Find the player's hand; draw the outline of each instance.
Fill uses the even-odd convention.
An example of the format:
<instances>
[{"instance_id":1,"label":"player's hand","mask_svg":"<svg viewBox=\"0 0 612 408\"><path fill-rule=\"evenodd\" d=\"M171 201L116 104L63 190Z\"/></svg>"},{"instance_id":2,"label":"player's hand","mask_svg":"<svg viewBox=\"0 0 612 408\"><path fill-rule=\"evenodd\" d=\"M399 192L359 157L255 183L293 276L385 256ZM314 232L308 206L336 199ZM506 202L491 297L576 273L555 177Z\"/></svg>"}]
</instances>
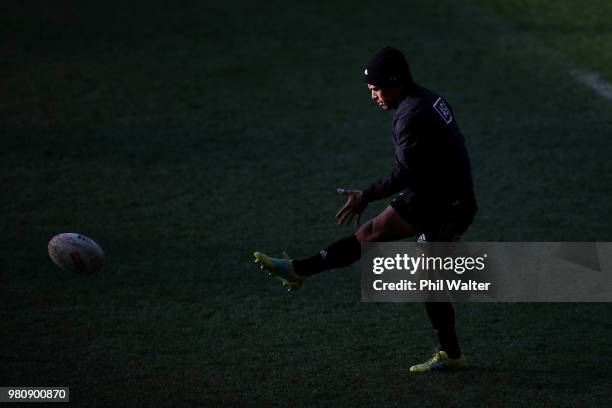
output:
<instances>
[{"instance_id":1,"label":"player's hand","mask_svg":"<svg viewBox=\"0 0 612 408\"><path fill-rule=\"evenodd\" d=\"M344 206L340 209L336 215L337 220L339 225L344 225L349 226L355 221L356 225L359 225L362 213L368 204L363 198L363 191L357 190L347 190L339 188L338 187L337 192L347 197L347 201Z\"/></svg>"}]
</instances>

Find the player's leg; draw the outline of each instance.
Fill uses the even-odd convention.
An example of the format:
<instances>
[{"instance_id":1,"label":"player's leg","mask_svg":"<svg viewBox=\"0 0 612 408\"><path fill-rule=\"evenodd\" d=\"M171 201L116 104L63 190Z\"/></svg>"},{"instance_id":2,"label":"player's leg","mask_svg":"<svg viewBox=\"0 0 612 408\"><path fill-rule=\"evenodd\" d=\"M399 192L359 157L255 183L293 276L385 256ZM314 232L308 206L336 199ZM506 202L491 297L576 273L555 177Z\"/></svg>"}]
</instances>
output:
<instances>
[{"instance_id":1,"label":"player's leg","mask_svg":"<svg viewBox=\"0 0 612 408\"><path fill-rule=\"evenodd\" d=\"M465 358L459 345L455 327L455 312L452 302L426 302L425 305L428 316L439 341L440 349L430 360L422 364L415 365L410 368L410 372L422 372L434 370L452 370L462 368L465 364ZM464 208L453 209L450 220L439 224L433 229L419 237L420 241L441 242L447 242L458 241L462 235L467 229L473 220L476 209L475 205Z\"/></svg>"},{"instance_id":2,"label":"player's leg","mask_svg":"<svg viewBox=\"0 0 612 408\"><path fill-rule=\"evenodd\" d=\"M410 372L423 372L435 370L453 370L461 368L465 365L466 360L460 348L455 328L455 312L452 302L426 302L425 305L428 316L439 342L439 349L430 360L422 364L418 364L410 367Z\"/></svg>"},{"instance_id":3,"label":"player's leg","mask_svg":"<svg viewBox=\"0 0 612 408\"><path fill-rule=\"evenodd\" d=\"M386 242L400 240L413 236L417 234L416 228L403 218L398 210L391 205L389 205L376 217L366 223L359 228L355 235L358 240L362 243L371 242Z\"/></svg>"},{"instance_id":4,"label":"player's leg","mask_svg":"<svg viewBox=\"0 0 612 408\"><path fill-rule=\"evenodd\" d=\"M415 228L405 221L393 207L388 206L380 214L360 227L357 232L339 240L324 248L310 257L298 259L286 259L272 258L259 252L255 253L256 262L260 263L262 268L273 274L292 290L298 289L306 277L328 270L347 267L361 258L361 242L376 242L391 241L406 238L416 234Z\"/></svg>"},{"instance_id":5,"label":"player's leg","mask_svg":"<svg viewBox=\"0 0 612 408\"><path fill-rule=\"evenodd\" d=\"M304 276L310 276L327 270L340 268L348 266L360 259L361 255L361 244L367 242L379 242L392 241L409 237L415 235L416 231L411 225L404 221L393 207L388 206L377 216L360 227L357 232L333 243L312 256L307 258L293 260L293 265L297 274Z\"/></svg>"},{"instance_id":6,"label":"player's leg","mask_svg":"<svg viewBox=\"0 0 612 408\"><path fill-rule=\"evenodd\" d=\"M453 305L451 302L425 302L426 311L439 342L440 348L446 352L450 358L458 358L462 353L459 344L455 328L455 313Z\"/></svg>"}]
</instances>

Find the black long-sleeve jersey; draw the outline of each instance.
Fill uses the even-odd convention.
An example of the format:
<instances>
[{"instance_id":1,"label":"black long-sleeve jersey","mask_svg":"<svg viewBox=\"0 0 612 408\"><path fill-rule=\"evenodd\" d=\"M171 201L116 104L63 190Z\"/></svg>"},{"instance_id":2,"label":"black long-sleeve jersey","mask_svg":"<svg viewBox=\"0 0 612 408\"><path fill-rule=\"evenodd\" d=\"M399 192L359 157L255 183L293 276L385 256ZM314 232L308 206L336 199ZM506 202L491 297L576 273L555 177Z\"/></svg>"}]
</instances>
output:
<instances>
[{"instance_id":1,"label":"black long-sleeve jersey","mask_svg":"<svg viewBox=\"0 0 612 408\"><path fill-rule=\"evenodd\" d=\"M425 203L444 205L450 204L458 200L474 199L473 185L470 161L463 136L459 129L450 106L438 95L416 84L409 89L406 96L399 104L393 119L393 141L395 148L395 163L390 173L373 184L363 192L366 201L376 201L402 191L410 191L414 193L414 197Z\"/></svg>"}]
</instances>

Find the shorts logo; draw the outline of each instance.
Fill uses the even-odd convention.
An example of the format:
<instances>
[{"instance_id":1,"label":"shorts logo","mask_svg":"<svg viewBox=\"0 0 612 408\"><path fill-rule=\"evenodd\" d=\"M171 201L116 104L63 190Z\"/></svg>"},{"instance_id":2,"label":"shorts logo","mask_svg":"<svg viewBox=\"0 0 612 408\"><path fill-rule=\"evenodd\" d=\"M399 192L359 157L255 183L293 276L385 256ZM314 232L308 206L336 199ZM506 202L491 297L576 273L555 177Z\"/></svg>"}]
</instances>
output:
<instances>
[{"instance_id":1,"label":"shorts logo","mask_svg":"<svg viewBox=\"0 0 612 408\"><path fill-rule=\"evenodd\" d=\"M446 123L446 124L450 124L452 122L453 118L449 108L448 108L446 104L442 99L440 96L433 105L435 109Z\"/></svg>"}]
</instances>

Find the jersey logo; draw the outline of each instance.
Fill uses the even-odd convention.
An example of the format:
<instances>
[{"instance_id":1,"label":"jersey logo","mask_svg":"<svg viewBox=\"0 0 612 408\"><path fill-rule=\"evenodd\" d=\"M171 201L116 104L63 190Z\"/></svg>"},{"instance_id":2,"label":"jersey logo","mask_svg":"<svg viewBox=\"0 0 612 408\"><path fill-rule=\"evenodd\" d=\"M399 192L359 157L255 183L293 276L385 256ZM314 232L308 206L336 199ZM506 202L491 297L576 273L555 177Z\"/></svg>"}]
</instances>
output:
<instances>
[{"instance_id":1,"label":"jersey logo","mask_svg":"<svg viewBox=\"0 0 612 408\"><path fill-rule=\"evenodd\" d=\"M452 122L453 118L449 108L448 107L441 97L440 97L434 102L433 106L435 109L446 123L446 124L450 124Z\"/></svg>"}]
</instances>

